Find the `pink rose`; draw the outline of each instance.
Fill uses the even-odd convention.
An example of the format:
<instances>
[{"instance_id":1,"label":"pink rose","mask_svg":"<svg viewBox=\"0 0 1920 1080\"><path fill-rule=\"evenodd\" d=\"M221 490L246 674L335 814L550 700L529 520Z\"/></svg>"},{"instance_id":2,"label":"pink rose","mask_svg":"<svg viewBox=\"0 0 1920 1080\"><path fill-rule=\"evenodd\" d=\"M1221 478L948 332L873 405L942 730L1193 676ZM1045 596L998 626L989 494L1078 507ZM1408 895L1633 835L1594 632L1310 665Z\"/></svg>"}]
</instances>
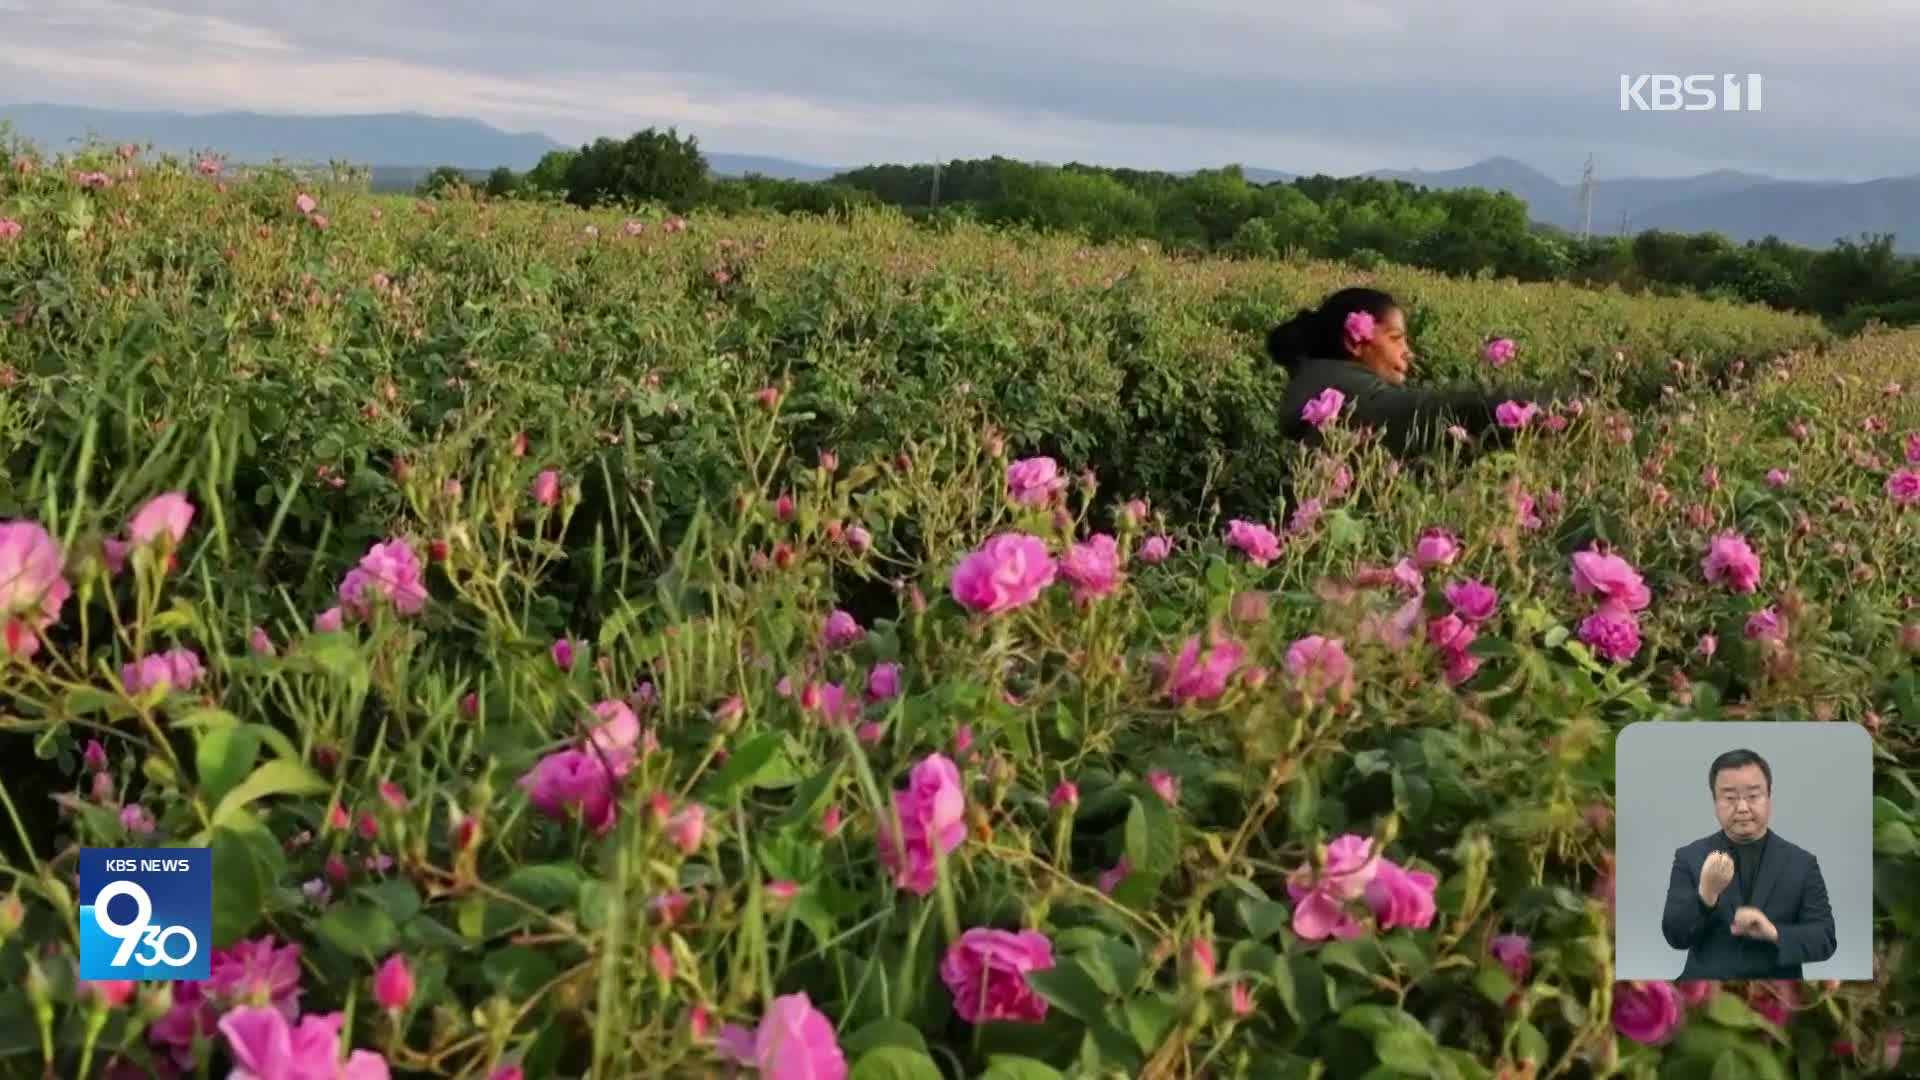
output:
<instances>
[{"instance_id":1,"label":"pink rose","mask_svg":"<svg viewBox=\"0 0 1920 1080\"><path fill-rule=\"evenodd\" d=\"M63 576L64 556L58 543L39 525L26 521L0 522L0 631L0 653L31 658L39 649L38 634L54 623L71 593L71 586Z\"/></svg>"},{"instance_id":2,"label":"pink rose","mask_svg":"<svg viewBox=\"0 0 1920 1080\"><path fill-rule=\"evenodd\" d=\"M1137 554L1140 561L1148 563L1158 563L1164 561L1170 554L1172 543L1169 537L1162 535L1156 535L1145 540Z\"/></svg>"},{"instance_id":3,"label":"pink rose","mask_svg":"<svg viewBox=\"0 0 1920 1080\"><path fill-rule=\"evenodd\" d=\"M149 655L122 667L122 681L128 693L137 695L151 688L164 684L175 690L187 690L196 685L205 670L200 658L191 649L175 648L159 654Z\"/></svg>"},{"instance_id":4,"label":"pink rose","mask_svg":"<svg viewBox=\"0 0 1920 1080\"><path fill-rule=\"evenodd\" d=\"M831 1021L814 1007L805 991L775 998L753 1032L736 1025L725 1025L716 1036L716 1048L726 1057L756 1071L760 1080L844 1080L849 1073Z\"/></svg>"},{"instance_id":5,"label":"pink rose","mask_svg":"<svg viewBox=\"0 0 1920 1080\"><path fill-rule=\"evenodd\" d=\"M617 772L624 772L622 757L628 752L620 751L607 755L608 761L604 764L599 754L591 750L567 749L547 755L516 783L528 792L530 801L535 808L551 818L564 819L577 811L584 824L598 834L604 834L612 828L616 817Z\"/></svg>"},{"instance_id":6,"label":"pink rose","mask_svg":"<svg viewBox=\"0 0 1920 1080\"><path fill-rule=\"evenodd\" d=\"M1214 699L1225 691L1228 679L1239 666L1245 655L1245 648L1233 640L1223 640L1209 647L1202 653L1200 636L1190 637L1170 668L1167 693L1178 703Z\"/></svg>"},{"instance_id":7,"label":"pink rose","mask_svg":"<svg viewBox=\"0 0 1920 1080\"><path fill-rule=\"evenodd\" d=\"M1073 585L1073 599L1083 604L1095 598L1110 594L1116 586L1119 576L1119 558L1116 538L1110 535L1099 533L1083 543L1074 544L1061 562L1059 568L1061 576Z\"/></svg>"},{"instance_id":8,"label":"pink rose","mask_svg":"<svg viewBox=\"0 0 1920 1080\"><path fill-rule=\"evenodd\" d=\"M1330 690L1350 688L1352 683L1352 664L1341 639L1312 635L1297 640L1290 645L1285 660L1285 668L1309 698L1317 700Z\"/></svg>"},{"instance_id":9,"label":"pink rose","mask_svg":"<svg viewBox=\"0 0 1920 1080\"><path fill-rule=\"evenodd\" d=\"M194 505L179 492L167 492L148 500L131 518L129 524L129 539L134 546L142 546L165 534L176 545L182 541L192 522L195 512Z\"/></svg>"},{"instance_id":10,"label":"pink rose","mask_svg":"<svg viewBox=\"0 0 1920 1080\"><path fill-rule=\"evenodd\" d=\"M1702 572L1709 583L1724 583L1735 592L1751 593L1756 590L1761 574L1760 560L1745 540L1735 533L1721 533L1713 539L1702 562Z\"/></svg>"},{"instance_id":11,"label":"pink rose","mask_svg":"<svg viewBox=\"0 0 1920 1080\"><path fill-rule=\"evenodd\" d=\"M1304 940L1321 940L1329 938L1350 939L1358 936L1365 930L1344 907L1347 903L1363 896L1382 865L1382 860L1374 853L1372 839L1354 834L1346 834L1329 843L1325 866L1317 881L1310 866L1302 866L1289 877L1287 888L1294 903L1293 930Z\"/></svg>"},{"instance_id":12,"label":"pink rose","mask_svg":"<svg viewBox=\"0 0 1920 1080\"><path fill-rule=\"evenodd\" d=\"M1236 519L1229 523L1227 541L1229 545L1242 551L1257 565L1264 567L1278 557L1281 551L1279 539L1268 526Z\"/></svg>"},{"instance_id":13,"label":"pink rose","mask_svg":"<svg viewBox=\"0 0 1920 1080\"><path fill-rule=\"evenodd\" d=\"M1642 642L1637 620L1631 611L1614 601L1608 601L1582 622L1579 628L1579 638L1603 658L1620 662L1630 660L1640 649Z\"/></svg>"},{"instance_id":14,"label":"pink rose","mask_svg":"<svg viewBox=\"0 0 1920 1080\"><path fill-rule=\"evenodd\" d=\"M1530 942L1526 936L1518 934L1504 934L1493 937L1489 943L1489 952L1500 963L1515 982L1524 982L1531 969Z\"/></svg>"},{"instance_id":15,"label":"pink rose","mask_svg":"<svg viewBox=\"0 0 1920 1080\"><path fill-rule=\"evenodd\" d=\"M1524 404L1513 401L1505 401L1496 407L1495 416L1498 423L1507 428L1520 428L1529 424L1538 413L1538 406L1530 402Z\"/></svg>"},{"instance_id":16,"label":"pink rose","mask_svg":"<svg viewBox=\"0 0 1920 1080\"><path fill-rule=\"evenodd\" d=\"M908 788L896 791L894 823L882 823L877 830L878 856L900 887L922 897L930 893L937 883L936 846L940 854L950 853L965 841L965 789L957 767L946 757L935 752L921 761L910 771Z\"/></svg>"},{"instance_id":17,"label":"pink rose","mask_svg":"<svg viewBox=\"0 0 1920 1080\"><path fill-rule=\"evenodd\" d=\"M1486 344L1484 355L1489 364L1497 368L1505 366L1515 356L1517 349L1515 343L1510 339L1502 337L1493 339Z\"/></svg>"},{"instance_id":18,"label":"pink rose","mask_svg":"<svg viewBox=\"0 0 1920 1080\"><path fill-rule=\"evenodd\" d=\"M1010 495L1017 504L1031 507L1042 506L1049 502L1055 493L1064 489L1067 483L1066 478L1059 475L1058 465L1051 457L1039 456L1014 462L1007 467L1006 478Z\"/></svg>"},{"instance_id":19,"label":"pink rose","mask_svg":"<svg viewBox=\"0 0 1920 1080\"><path fill-rule=\"evenodd\" d=\"M1055 580L1056 562L1049 554L1045 542L1031 535L1010 532L996 535L960 562L951 576L951 590L956 600L977 613L994 614L1032 602Z\"/></svg>"},{"instance_id":20,"label":"pink rose","mask_svg":"<svg viewBox=\"0 0 1920 1080\"><path fill-rule=\"evenodd\" d=\"M823 647L830 650L843 648L853 645L864 638L865 632L852 614L836 608L826 619L822 629L821 642Z\"/></svg>"},{"instance_id":21,"label":"pink rose","mask_svg":"<svg viewBox=\"0 0 1920 1080\"><path fill-rule=\"evenodd\" d=\"M1431 873L1406 869L1383 859L1366 890L1366 896L1383 930L1399 927L1423 929L1431 925L1436 910L1433 893L1438 882Z\"/></svg>"},{"instance_id":22,"label":"pink rose","mask_svg":"<svg viewBox=\"0 0 1920 1080\"><path fill-rule=\"evenodd\" d=\"M532 497L542 506L550 508L558 504L560 495L560 476L556 470L549 469L541 471L536 477L531 488Z\"/></svg>"},{"instance_id":23,"label":"pink rose","mask_svg":"<svg viewBox=\"0 0 1920 1080\"><path fill-rule=\"evenodd\" d=\"M1632 566L1619 556L1591 551L1579 551L1572 556L1572 583L1576 592L1586 595L1597 595L1620 602L1627 610L1636 611L1646 608L1650 602L1650 595L1641 576Z\"/></svg>"},{"instance_id":24,"label":"pink rose","mask_svg":"<svg viewBox=\"0 0 1920 1080\"><path fill-rule=\"evenodd\" d=\"M869 700L875 702L892 698L900 693L900 681L901 665L893 662L883 662L876 665L869 674L866 693Z\"/></svg>"},{"instance_id":25,"label":"pink rose","mask_svg":"<svg viewBox=\"0 0 1920 1080\"><path fill-rule=\"evenodd\" d=\"M1337 388L1329 387L1305 404L1302 410L1301 419L1316 428L1321 428L1329 421L1337 416L1344 404L1345 395Z\"/></svg>"},{"instance_id":26,"label":"pink rose","mask_svg":"<svg viewBox=\"0 0 1920 1080\"><path fill-rule=\"evenodd\" d=\"M361 618L370 617L376 598L384 598L399 615L408 616L416 614L424 607L427 597L422 575L422 564L409 544L400 539L373 545L354 568L347 573L339 589L339 597L343 611Z\"/></svg>"},{"instance_id":27,"label":"pink rose","mask_svg":"<svg viewBox=\"0 0 1920 1080\"><path fill-rule=\"evenodd\" d=\"M954 1010L961 1019L973 1025L989 1021L1042 1022L1046 1016L1049 1004L1026 983L1026 972L1051 968L1054 962L1050 940L1035 931L1014 932L980 927L967 930L950 946L940 966L940 976L951 993Z\"/></svg>"},{"instance_id":28,"label":"pink rose","mask_svg":"<svg viewBox=\"0 0 1920 1080\"><path fill-rule=\"evenodd\" d=\"M1493 617L1498 607L1498 594L1490 587L1479 581L1467 581L1447 586L1444 592L1456 615L1470 623L1484 623Z\"/></svg>"},{"instance_id":29,"label":"pink rose","mask_svg":"<svg viewBox=\"0 0 1920 1080\"><path fill-rule=\"evenodd\" d=\"M1424 531L1416 542L1413 559L1419 568L1424 569L1452 564L1463 549L1457 539L1447 529L1431 528Z\"/></svg>"},{"instance_id":30,"label":"pink rose","mask_svg":"<svg viewBox=\"0 0 1920 1080\"><path fill-rule=\"evenodd\" d=\"M1753 640L1776 640L1784 636L1784 621L1773 607L1768 607L1750 616L1745 625L1744 632L1746 637Z\"/></svg>"},{"instance_id":31,"label":"pink rose","mask_svg":"<svg viewBox=\"0 0 1920 1080\"><path fill-rule=\"evenodd\" d=\"M1890 476L1886 486L1889 497L1897 504L1904 506L1920 503L1920 469L1907 468L1897 471Z\"/></svg>"},{"instance_id":32,"label":"pink rose","mask_svg":"<svg viewBox=\"0 0 1920 1080\"><path fill-rule=\"evenodd\" d=\"M1657 1044L1669 1037L1680 1025L1684 1017L1683 1003L1679 992L1672 983L1661 981L1624 983L1616 985L1613 1001L1613 1019L1616 1030L1631 1039L1644 1044Z\"/></svg>"}]
</instances>

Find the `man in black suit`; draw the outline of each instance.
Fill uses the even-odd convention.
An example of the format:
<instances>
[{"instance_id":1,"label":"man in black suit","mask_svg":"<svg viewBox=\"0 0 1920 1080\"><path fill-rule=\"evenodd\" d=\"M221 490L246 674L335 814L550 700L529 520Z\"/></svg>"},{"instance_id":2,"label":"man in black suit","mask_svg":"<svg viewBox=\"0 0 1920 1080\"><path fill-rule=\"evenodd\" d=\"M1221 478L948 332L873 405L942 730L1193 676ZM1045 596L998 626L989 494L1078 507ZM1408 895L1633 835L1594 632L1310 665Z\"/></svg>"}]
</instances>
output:
<instances>
[{"instance_id":1,"label":"man in black suit","mask_svg":"<svg viewBox=\"0 0 1920 1080\"><path fill-rule=\"evenodd\" d=\"M1814 855L1769 830L1772 776L1767 762L1751 750L1739 749L1720 754L1709 767L1709 788L1721 830L1676 849L1662 923L1668 945L1688 952L1680 980L1803 979L1802 964L1830 959L1837 950L1835 925L1824 880Z\"/></svg>"}]
</instances>

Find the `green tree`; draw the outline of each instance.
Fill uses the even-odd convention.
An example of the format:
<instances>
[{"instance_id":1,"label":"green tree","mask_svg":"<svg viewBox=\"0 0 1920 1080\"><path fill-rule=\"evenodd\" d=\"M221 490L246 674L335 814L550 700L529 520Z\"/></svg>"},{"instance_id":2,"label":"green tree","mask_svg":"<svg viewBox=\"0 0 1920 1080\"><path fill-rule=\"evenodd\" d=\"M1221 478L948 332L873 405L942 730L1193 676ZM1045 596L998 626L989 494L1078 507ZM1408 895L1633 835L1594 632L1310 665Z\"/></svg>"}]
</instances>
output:
<instances>
[{"instance_id":1,"label":"green tree","mask_svg":"<svg viewBox=\"0 0 1920 1080\"><path fill-rule=\"evenodd\" d=\"M503 198L511 196L520 186L520 177L508 166L500 166L493 170L489 175L484 188L486 194L493 198Z\"/></svg>"},{"instance_id":2,"label":"green tree","mask_svg":"<svg viewBox=\"0 0 1920 1080\"><path fill-rule=\"evenodd\" d=\"M572 204L587 208L607 201L660 202L678 210L690 209L709 193L708 167L694 136L680 137L675 129L662 132L650 127L622 141L604 137L581 149L566 173L566 198Z\"/></svg>"}]
</instances>

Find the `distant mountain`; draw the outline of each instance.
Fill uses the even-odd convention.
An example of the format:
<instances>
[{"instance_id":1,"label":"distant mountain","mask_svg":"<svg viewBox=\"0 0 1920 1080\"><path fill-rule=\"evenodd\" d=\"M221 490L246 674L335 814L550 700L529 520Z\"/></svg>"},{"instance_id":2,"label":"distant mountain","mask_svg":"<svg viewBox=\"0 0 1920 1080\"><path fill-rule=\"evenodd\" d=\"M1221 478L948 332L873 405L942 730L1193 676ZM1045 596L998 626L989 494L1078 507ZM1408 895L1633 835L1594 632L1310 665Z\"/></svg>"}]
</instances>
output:
<instances>
[{"instance_id":1,"label":"distant mountain","mask_svg":"<svg viewBox=\"0 0 1920 1080\"><path fill-rule=\"evenodd\" d=\"M1738 243L1773 235L1789 243L1825 249L1840 239L1857 240L1864 233L1894 233L1897 252L1920 254L1920 175L1863 182L1797 182L1725 169L1689 177L1595 179L1591 223L1596 235L1619 233L1624 213L1628 233L1654 228L1685 232L1720 231ZM1580 228L1579 185L1562 183L1512 158L1496 157L1459 169L1433 172L1381 170L1366 175L1401 180L1441 191L1475 187L1511 193L1527 203L1533 220L1569 229Z\"/></svg>"},{"instance_id":2,"label":"distant mountain","mask_svg":"<svg viewBox=\"0 0 1920 1080\"><path fill-rule=\"evenodd\" d=\"M0 119L9 122L18 134L51 151L65 150L94 136L106 141L152 144L156 150L180 155L212 150L237 163L264 164L277 160L319 163L341 158L359 164L451 165L486 170L503 164L520 171L530 168L547 152L564 147L543 133L510 133L472 119L434 117L411 113L319 116L273 115L251 112L226 112L198 115L168 111L107 110L55 105L0 105Z\"/></svg>"},{"instance_id":3,"label":"distant mountain","mask_svg":"<svg viewBox=\"0 0 1920 1080\"><path fill-rule=\"evenodd\" d=\"M496 166L526 171L548 152L571 148L541 133L505 131L475 120L408 113L322 116L111 110L40 104L0 105L0 120L45 149L59 151L91 136L114 142L132 142L179 154L211 150L238 164L323 163L337 158L372 167L377 190L409 190L436 166L454 165L481 181ZM1596 179L1590 224L1597 235L1627 232L1656 228L1687 232L1719 230L1738 243L1774 235L1789 242L1820 248L1867 233L1894 233L1900 253L1920 253L1920 175L1863 182L1790 182L1763 175L1722 170L1689 177ZM1575 231L1581 226L1577 183L1564 183L1512 157L1498 156L1452 171L1378 170L1364 175L1444 190L1474 187L1509 192L1526 203L1533 220ZM705 152L711 171L718 176L760 175L802 181L826 180L848 169L767 156ZM1256 184L1292 182L1297 174L1243 166L1245 178Z\"/></svg>"}]
</instances>

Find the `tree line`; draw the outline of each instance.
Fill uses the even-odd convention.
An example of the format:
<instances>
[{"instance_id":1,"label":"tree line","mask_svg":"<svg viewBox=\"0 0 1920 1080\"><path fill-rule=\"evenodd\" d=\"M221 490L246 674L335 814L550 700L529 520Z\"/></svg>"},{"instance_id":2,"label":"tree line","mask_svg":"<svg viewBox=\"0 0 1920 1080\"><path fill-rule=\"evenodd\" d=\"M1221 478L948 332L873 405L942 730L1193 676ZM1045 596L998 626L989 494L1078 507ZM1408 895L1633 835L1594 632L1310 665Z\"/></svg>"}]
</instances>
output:
<instances>
[{"instance_id":1,"label":"tree line","mask_svg":"<svg viewBox=\"0 0 1920 1080\"><path fill-rule=\"evenodd\" d=\"M1045 166L999 157L932 164L866 166L821 181L713 176L694 136L650 128L623 139L604 137L575 149L550 152L528 172L494 169L476 189L490 198L558 198L577 206L658 203L678 212L751 210L832 215L863 206L892 206L931 224L958 219L1075 232L1096 243L1149 239L1176 253L1341 260L1363 268L1395 263L1460 275L1570 282L1662 294L1689 293L1819 315L1845 333L1874 318L1891 325L1920 324L1920 259L1897 255L1892 234L1867 235L1818 251L1774 238L1736 243L1720 232L1641 231L1637 234L1583 238L1555 226L1530 221L1525 202L1506 192L1424 189L1403 181L1318 175L1262 184L1249 180L1237 165L1185 175L1078 164ZM435 195L470 182L465 171L443 166L420 183L421 194Z\"/></svg>"}]
</instances>

